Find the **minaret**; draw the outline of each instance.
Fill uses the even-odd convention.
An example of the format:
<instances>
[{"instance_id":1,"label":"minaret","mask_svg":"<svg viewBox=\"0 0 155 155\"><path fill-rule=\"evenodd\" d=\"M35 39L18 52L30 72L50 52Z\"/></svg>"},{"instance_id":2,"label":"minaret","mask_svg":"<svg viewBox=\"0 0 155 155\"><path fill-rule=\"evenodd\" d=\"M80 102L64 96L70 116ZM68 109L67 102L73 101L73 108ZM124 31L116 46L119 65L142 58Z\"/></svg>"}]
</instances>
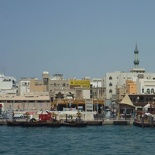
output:
<instances>
[{"instance_id":1,"label":"minaret","mask_svg":"<svg viewBox=\"0 0 155 155\"><path fill-rule=\"evenodd\" d=\"M134 60L134 68L138 68L139 67L139 63L138 56L139 51L137 47L137 45L136 43L134 54L135 59Z\"/></svg>"},{"instance_id":2,"label":"minaret","mask_svg":"<svg viewBox=\"0 0 155 155\"><path fill-rule=\"evenodd\" d=\"M139 62L138 57L139 51L137 47L137 44L136 44L134 52L134 58L135 56L133 63L134 61L134 68L130 70L130 72L135 73L145 73L145 69L143 68L139 68Z\"/></svg>"}]
</instances>

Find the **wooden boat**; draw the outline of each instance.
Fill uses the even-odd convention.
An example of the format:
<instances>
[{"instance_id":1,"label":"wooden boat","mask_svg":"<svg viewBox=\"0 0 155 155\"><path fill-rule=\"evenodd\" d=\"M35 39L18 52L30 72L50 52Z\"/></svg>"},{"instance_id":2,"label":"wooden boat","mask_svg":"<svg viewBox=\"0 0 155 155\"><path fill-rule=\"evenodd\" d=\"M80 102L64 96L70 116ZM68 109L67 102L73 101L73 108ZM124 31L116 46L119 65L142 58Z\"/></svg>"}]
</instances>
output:
<instances>
[{"instance_id":1,"label":"wooden boat","mask_svg":"<svg viewBox=\"0 0 155 155\"><path fill-rule=\"evenodd\" d=\"M44 126L49 127L58 127L62 126L62 123L56 122L52 122L38 121L32 121L30 122L25 122L21 125L24 127L46 127Z\"/></svg>"},{"instance_id":2,"label":"wooden boat","mask_svg":"<svg viewBox=\"0 0 155 155\"><path fill-rule=\"evenodd\" d=\"M72 121L70 122L63 122L63 126L72 127L86 127L87 125L87 123L85 122L80 122Z\"/></svg>"},{"instance_id":3,"label":"wooden boat","mask_svg":"<svg viewBox=\"0 0 155 155\"><path fill-rule=\"evenodd\" d=\"M24 122L18 121L12 121L6 120L8 126L21 126L25 123Z\"/></svg>"}]
</instances>

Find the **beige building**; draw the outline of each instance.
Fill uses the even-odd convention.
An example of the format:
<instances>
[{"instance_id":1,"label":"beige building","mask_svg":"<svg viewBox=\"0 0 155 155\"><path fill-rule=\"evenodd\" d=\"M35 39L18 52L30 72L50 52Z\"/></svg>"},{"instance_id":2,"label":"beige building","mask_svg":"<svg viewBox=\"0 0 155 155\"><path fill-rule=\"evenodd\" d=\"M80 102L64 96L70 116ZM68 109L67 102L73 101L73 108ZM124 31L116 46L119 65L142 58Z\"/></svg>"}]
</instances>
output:
<instances>
[{"instance_id":1,"label":"beige building","mask_svg":"<svg viewBox=\"0 0 155 155\"><path fill-rule=\"evenodd\" d=\"M46 87L47 86L43 85L43 81L41 80L40 80L31 79L30 82L30 91L33 92L46 92Z\"/></svg>"},{"instance_id":2,"label":"beige building","mask_svg":"<svg viewBox=\"0 0 155 155\"><path fill-rule=\"evenodd\" d=\"M14 109L15 110L22 111L39 110L50 110L51 108L51 104L50 100L49 93L27 93L23 94L23 96L9 95L1 95L0 98L0 104L2 104L2 110L6 110L10 108Z\"/></svg>"},{"instance_id":3,"label":"beige building","mask_svg":"<svg viewBox=\"0 0 155 155\"><path fill-rule=\"evenodd\" d=\"M136 82L135 82L131 80L126 80L126 90L128 94L137 94L137 89Z\"/></svg>"}]
</instances>

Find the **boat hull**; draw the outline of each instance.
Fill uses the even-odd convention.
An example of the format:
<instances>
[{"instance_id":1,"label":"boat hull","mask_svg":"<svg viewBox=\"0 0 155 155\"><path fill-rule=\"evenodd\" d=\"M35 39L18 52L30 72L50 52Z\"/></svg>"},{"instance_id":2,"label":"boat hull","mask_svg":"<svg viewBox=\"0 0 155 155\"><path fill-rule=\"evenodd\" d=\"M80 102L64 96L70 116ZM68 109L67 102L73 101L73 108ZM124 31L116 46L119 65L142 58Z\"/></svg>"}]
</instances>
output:
<instances>
[{"instance_id":1,"label":"boat hull","mask_svg":"<svg viewBox=\"0 0 155 155\"><path fill-rule=\"evenodd\" d=\"M25 123L23 122L10 121L7 121L7 125L10 126L21 126Z\"/></svg>"}]
</instances>

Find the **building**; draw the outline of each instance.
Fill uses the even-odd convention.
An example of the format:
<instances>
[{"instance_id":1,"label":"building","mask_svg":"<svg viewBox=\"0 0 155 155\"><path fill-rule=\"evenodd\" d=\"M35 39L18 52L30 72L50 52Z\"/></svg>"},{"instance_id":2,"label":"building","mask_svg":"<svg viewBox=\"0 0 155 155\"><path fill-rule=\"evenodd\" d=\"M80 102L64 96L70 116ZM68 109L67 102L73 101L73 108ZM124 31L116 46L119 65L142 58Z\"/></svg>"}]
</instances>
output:
<instances>
[{"instance_id":1,"label":"building","mask_svg":"<svg viewBox=\"0 0 155 155\"><path fill-rule=\"evenodd\" d=\"M13 77L6 76L2 74L0 74L0 94L16 94L17 92L17 86L16 79Z\"/></svg>"},{"instance_id":2,"label":"building","mask_svg":"<svg viewBox=\"0 0 155 155\"><path fill-rule=\"evenodd\" d=\"M105 99L105 92L104 94L105 90L104 83L103 79L97 78L95 78L91 80L90 85L90 96L91 94L90 98L97 99Z\"/></svg>"},{"instance_id":3,"label":"building","mask_svg":"<svg viewBox=\"0 0 155 155\"><path fill-rule=\"evenodd\" d=\"M137 87L136 82L135 82L132 80L126 80L126 93L131 94L137 94Z\"/></svg>"},{"instance_id":4,"label":"building","mask_svg":"<svg viewBox=\"0 0 155 155\"><path fill-rule=\"evenodd\" d=\"M5 110L8 110L10 108L14 110L20 111L24 111L39 110L50 110L51 108L51 103L49 93L45 92L47 93L26 93L21 96L13 95L1 95L0 98L0 104L2 108L3 112Z\"/></svg>"}]
</instances>

